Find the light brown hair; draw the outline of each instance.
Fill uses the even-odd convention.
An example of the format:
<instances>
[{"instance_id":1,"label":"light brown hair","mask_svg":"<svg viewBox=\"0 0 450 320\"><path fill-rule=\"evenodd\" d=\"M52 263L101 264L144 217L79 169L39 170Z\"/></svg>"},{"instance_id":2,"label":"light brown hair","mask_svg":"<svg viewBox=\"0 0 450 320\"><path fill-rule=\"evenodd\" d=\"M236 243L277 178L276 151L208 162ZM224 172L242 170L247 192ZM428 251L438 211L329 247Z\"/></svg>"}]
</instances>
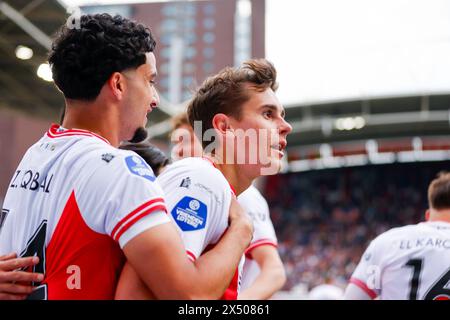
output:
<instances>
[{"instance_id":1,"label":"light brown hair","mask_svg":"<svg viewBox=\"0 0 450 320\"><path fill-rule=\"evenodd\" d=\"M194 95L188 106L187 111L188 118L191 126L194 127L194 121L202 121L202 136L207 130L212 128L212 120L216 114L221 113L234 117L239 120L241 115L241 106L250 99L249 89L260 92L270 88L275 92L278 86L276 79L276 70L272 63L264 59L253 59L244 62L242 66L237 68L228 67L223 69L217 74L206 79ZM207 146L208 142L203 141L203 137L198 137L202 142L204 148Z\"/></svg>"},{"instance_id":2,"label":"light brown hair","mask_svg":"<svg viewBox=\"0 0 450 320\"><path fill-rule=\"evenodd\" d=\"M186 125L190 126L189 120L186 112L182 112L172 117L171 122L171 128L172 132L177 129L184 125Z\"/></svg>"},{"instance_id":3,"label":"light brown hair","mask_svg":"<svg viewBox=\"0 0 450 320\"><path fill-rule=\"evenodd\" d=\"M446 171L438 174L438 177L431 182L428 189L428 196L429 206L434 209L439 210L446 209L450 209L450 172Z\"/></svg>"}]
</instances>

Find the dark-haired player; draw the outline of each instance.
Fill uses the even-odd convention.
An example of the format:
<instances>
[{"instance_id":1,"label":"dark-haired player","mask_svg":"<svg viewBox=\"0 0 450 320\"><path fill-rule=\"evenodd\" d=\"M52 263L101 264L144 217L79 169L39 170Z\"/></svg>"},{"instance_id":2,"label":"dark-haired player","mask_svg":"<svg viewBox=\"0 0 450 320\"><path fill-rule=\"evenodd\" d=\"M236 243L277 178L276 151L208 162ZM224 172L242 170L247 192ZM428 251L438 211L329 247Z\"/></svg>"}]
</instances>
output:
<instances>
[{"instance_id":1,"label":"dark-haired player","mask_svg":"<svg viewBox=\"0 0 450 320\"><path fill-rule=\"evenodd\" d=\"M157 298L189 299L196 298L219 298L232 278L240 257L251 239L252 226L239 207L230 204L230 230L211 253L194 263L188 262L181 239L166 213L166 207L163 192L156 182L153 172L141 157L130 151L117 149L120 141L139 140L147 115L159 104L154 84L157 71L153 52L155 43L148 28L142 25L121 17L102 14L81 16L80 27L71 29L64 26L53 44L49 57L55 83L64 95L66 103L63 125L52 125L42 138L27 151L13 176L5 198L2 214L3 224L0 234L0 255L13 252L21 256L39 256L39 263L32 269L45 275L43 281L31 283L37 288L29 298L48 299L114 299L119 274L126 258ZM225 256L229 264L220 262ZM213 271L205 274L204 269Z\"/></svg>"},{"instance_id":2,"label":"dark-haired player","mask_svg":"<svg viewBox=\"0 0 450 320\"><path fill-rule=\"evenodd\" d=\"M378 298L382 300L450 300L450 172L441 174L430 183L428 190L429 208L426 212L426 222L392 229L380 235L372 241L362 257L360 262L353 274L345 293L345 299L365 300Z\"/></svg>"}]
</instances>

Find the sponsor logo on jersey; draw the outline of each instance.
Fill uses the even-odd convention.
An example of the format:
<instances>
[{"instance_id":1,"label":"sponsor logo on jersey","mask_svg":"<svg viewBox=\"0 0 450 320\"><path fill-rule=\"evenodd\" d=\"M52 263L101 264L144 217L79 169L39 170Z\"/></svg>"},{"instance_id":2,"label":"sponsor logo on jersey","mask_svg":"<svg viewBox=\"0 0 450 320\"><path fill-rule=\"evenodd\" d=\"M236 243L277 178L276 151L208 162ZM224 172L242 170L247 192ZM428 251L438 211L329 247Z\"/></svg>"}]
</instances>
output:
<instances>
[{"instance_id":1,"label":"sponsor logo on jersey","mask_svg":"<svg viewBox=\"0 0 450 320\"><path fill-rule=\"evenodd\" d=\"M131 173L151 181L153 182L156 178L152 170L149 166L143 159L136 155L132 155L125 158L125 162L127 167Z\"/></svg>"},{"instance_id":2,"label":"sponsor logo on jersey","mask_svg":"<svg viewBox=\"0 0 450 320\"><path fill-rule=\"evenodd\" d=\"M106 154L102 154L101 157L102 160L108 163L115 157L113 154L109 153L104 153Z\"/></svg>"},{"instance_id":3,"label":"sponsor logo on jersey","mask_svg":"<svg viewBox=\"0 0 450 320\"><path fill-rule=\"evenodd\" d=\"M187 177L183 179L179 187L189 188L191 183L191 181L190 177Z\"/></svg>"},{"instance_id":4,"label":"sponsor logo on jersey","mask_svg":"<svg viewBox=\"0 0 450 320\"><path fill-rule=\"evenodd\" d=\"M195 183L194 186L197 188L202 189L202 191L206 191L207 192L212 196L214 197L214 200L219 204L217 205L222 205L222 202L219 196L209 188L208 187L204 185L199 183Z\"/></svg>"},{"instance_id":5,"label":"sponsor logo on jersey","mask_svg":"<svg viewBox=\"0 0 450 320\"><path fill-rule=\"evenodd\" d=\"M190 231L199 230L205 228L207 219L207 206L202 202L189 196L185 196L178 202L171 212L174 219L181 230L186 231Z\"/></svg>"},{"instance_id":6,"label":"sponsor logo on jersey","mask_svg":"<svg viewBox=\"0 0 450 320\"><path fill-rule=\"evenodd\" d=\"M41 143L39 147L45 149L43 150L47 150L54 151L56 149L56 145L55 145L51 143Z\"/></svg>"}]
</instances>

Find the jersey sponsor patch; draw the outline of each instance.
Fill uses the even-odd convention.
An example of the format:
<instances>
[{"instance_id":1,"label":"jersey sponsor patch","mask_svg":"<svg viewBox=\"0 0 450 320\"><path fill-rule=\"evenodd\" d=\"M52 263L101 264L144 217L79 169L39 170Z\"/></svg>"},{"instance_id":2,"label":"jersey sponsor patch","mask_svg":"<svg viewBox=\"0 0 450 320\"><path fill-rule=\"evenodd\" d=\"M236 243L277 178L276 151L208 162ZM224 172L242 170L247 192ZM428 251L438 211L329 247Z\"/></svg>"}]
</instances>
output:
<instances>
[{"instance_id":1,"label":"jersey sponsor patch","mask_svg":"<svg viewBox=\"0 0 450 320\"><path fill-rule=\"evenodd\" d=\"M174 219L181 230L186 231L190 231L199 230L205 228L207 219L207 206L202 202L189 196L185 196L177 203L171 212Z\"/></svg>"},{"instance_id":2,"label":"jersey sponsor patch","mask_svg":"<svg viewBox=\"0 0 450 320\"><path fill-rule=\"evenodd\" d=\"M143 159L136 155L132 155L125 158L125 162L127 167L132 174L142 177L153 182L156 178L152 170L149 166Z\"/></svg>"}]
</instances>

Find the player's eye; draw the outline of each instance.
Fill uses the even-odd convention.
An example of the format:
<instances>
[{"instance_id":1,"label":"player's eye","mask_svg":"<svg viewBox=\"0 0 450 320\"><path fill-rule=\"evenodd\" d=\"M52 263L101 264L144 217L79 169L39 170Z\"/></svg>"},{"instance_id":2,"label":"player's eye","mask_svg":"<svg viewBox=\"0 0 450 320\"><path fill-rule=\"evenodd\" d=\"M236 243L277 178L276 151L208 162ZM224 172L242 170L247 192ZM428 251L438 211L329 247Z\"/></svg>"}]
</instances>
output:
<instances>
[{"instance_id":1,"label":"player's eye","mask_svg":"<svg viewBox=\"0 0 450 320\"><path fill-rule=\"evenodd\" d=\"M268 119L269 119L271 118L273 114L271 110L268 110L263 112L263 116Z\"/></svg>"}]
</instances>

